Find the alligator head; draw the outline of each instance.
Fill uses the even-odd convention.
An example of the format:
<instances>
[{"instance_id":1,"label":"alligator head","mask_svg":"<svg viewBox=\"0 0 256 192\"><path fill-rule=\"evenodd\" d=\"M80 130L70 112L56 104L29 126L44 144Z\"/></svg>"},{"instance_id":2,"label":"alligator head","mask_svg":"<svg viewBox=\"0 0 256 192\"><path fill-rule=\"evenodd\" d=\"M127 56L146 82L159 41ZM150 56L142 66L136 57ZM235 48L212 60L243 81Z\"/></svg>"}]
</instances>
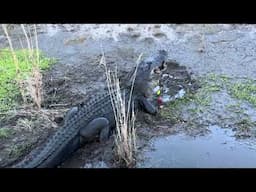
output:
<instances>
[{"instance_id":1,"label":"alligator head","mask_svg":"<svg viewBox=\"0 0 256 192\"><path fill-rule=\"evenodd\" d=\"M134 84L134 89L135 93L140 94L146 97L149 97L151 94L151 88L150 88L152 81L153 78L160 78L161 74L167 67L166 63L168 55L166 51L164 50L159 50L156 55L155 55L144 60L138 65L136 76Z\"/></svg>"},{"instance_id":2,"label":"alligator head","mask_svg":"<svg viewBox=\"0 0 256 192\"><path fill-rule=\"evenodd\" d=\"M141 62L138 67L138 74L140 75L141 73L146 74L151 73L152 75L152 72L158 74L165 70L167 67L166 62L168 55L166 51L164 50L159 50L155 56L152 56Z\"/></svg>"}]
</instances>

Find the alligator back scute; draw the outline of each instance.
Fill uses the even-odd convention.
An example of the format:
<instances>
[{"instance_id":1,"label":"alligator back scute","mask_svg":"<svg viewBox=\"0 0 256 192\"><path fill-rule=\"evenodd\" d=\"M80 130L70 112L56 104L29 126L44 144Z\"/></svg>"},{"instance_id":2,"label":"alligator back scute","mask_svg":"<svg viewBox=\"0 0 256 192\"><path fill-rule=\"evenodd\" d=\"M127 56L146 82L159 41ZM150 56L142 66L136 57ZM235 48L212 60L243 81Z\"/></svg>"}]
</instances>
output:
<instances>
[{"instance_id":1,"label":"alligator back scute","mask_svg":"<svg viewBox=\"0 0 256 192\"><path fill-rule=\"evenodd\" d=\"M79 147L77 142L73 145L69 143L78 136L79 131L82 127L87 125L93 119L109 113L112 109L110 97L108 93L105 93L97 97L96 97L89 102L80 107L77 113L76 113L61 127L48 139L45 143L34 150L22 161L13 166L19 168L26 168L43 167L49 165L48 167L50 167L56 163L61 161L62 156L67 156L63 153L70 151L74 150ZM67 148L71 147L71 149Z\"/></svg>"}]
</instances>

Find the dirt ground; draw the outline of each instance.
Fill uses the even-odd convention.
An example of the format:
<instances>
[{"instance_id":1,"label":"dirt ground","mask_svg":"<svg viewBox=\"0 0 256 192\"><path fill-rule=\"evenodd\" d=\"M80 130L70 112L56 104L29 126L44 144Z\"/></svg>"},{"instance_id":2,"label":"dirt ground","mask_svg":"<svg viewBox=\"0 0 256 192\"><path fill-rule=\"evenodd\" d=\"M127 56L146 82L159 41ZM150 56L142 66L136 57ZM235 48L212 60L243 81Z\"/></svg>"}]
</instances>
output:
<instances>
[{"instance_id":1,"label":"dirt ground","mask_svg":"<svg viewBox=\"0 0 256 192\"><path fill-rule=\"evenodd\" d=\"M137 131L138 161L143 161L143 150L148 147L148 142L154 137L182 132L193 136L207 134L209 125L214 125L235 130L238 138L249 137L254 139L256 131L255 123L256 119L255 107L246 101L235 99L230 92L230 87L245 80L255 81L256 64L255 51L256 25L187 25L165 24L139 25L135 24L129 25L51 25L38 25L38 31L39 47L47 56L57 58L57 63L52 68L44 73L44 99L42 111L35 111L31 106L23 106L7 115L1 115L0 129L7 128L11 130L9 136L0 139L0 166L3 167L11 163L18 161L46 139L52 133L58 129L66 110L77 103L89 99L106 88L104 70L99 64L102 52L105 53L107 64L112 69L117 66L121 76L127 72L135 65L135 61L142 52L145 57L160 49L168 50L170 60L176 60L180 65L170 65L165 73L169 76L163 80L165 86L169 89L167 95L173 96L181 89L185 90L184 99L166 103L157 116L153 117L146 114L139 114L136 125ZM113 157L113 137L104 145L96 141L80 149L59 167L116 167L117 165ZM11 24L10 29L16 49L20 47L18 38L22 35L19 27ZM0 33L0 47L4 48L8 45L1 30Z\"/></svg>"}]
</instances>

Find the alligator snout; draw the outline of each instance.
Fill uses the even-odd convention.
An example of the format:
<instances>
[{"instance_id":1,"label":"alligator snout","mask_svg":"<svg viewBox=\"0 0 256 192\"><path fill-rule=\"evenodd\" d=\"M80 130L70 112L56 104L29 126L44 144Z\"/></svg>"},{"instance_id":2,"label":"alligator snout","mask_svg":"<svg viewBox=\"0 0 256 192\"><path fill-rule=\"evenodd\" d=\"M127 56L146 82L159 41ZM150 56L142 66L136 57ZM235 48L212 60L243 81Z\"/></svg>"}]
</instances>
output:
<instances>
[{"instance_id":1,"label":"alligator snout","mask_svg":"<svg viewBox=\"0 0 256 192\"><path fill-rule=\"evenodd\" d=\"M166 61L163 61L160 66L153 69L153 72L157 74L159 74L166 70L167 68L167 66Z\"/></svg>"},{"instance_id":2,"label":"alligator snout","mask_svg":"<svg viewBox=\"0 0 256 192\"><path fill-rule=\"evenodd\" d=\"M153 72L157 74L159 74L166 70L167 68L166 60L167 60L168 55L167 51L163 50L159 50L158 53L159 54L155 57L154 62L154 67Z\"/></svg>"}]
</instances>

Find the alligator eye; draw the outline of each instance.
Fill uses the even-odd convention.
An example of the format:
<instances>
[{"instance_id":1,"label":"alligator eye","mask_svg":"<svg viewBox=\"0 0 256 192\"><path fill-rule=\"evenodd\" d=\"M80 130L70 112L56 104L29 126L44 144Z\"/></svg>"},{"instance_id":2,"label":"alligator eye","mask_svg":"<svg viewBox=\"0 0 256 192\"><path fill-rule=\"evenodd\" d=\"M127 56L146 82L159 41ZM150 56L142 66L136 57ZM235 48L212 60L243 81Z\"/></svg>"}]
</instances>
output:
<instances>
[{"instance_id":1,"label":"alligator eye","mask_svg":"<svg viewBox=\"0 0 256 192\"><path fill-rule=\"evenodd\" d=\"M167 69L167 65L165 61L163 61L159 67L154 68L153 72L157 74L159 74Z\"/></svg>"},{"instance_id":2,"label":"alligator eye","mask_svg":"<svg viewBox=\"0 0 256 192\"><path fill-rule=\"evenodd\" d=\"M165 71L167 69L167 65L165 61L163 61L159 68L161 71Z\"/></svg>"}]
</instances>

